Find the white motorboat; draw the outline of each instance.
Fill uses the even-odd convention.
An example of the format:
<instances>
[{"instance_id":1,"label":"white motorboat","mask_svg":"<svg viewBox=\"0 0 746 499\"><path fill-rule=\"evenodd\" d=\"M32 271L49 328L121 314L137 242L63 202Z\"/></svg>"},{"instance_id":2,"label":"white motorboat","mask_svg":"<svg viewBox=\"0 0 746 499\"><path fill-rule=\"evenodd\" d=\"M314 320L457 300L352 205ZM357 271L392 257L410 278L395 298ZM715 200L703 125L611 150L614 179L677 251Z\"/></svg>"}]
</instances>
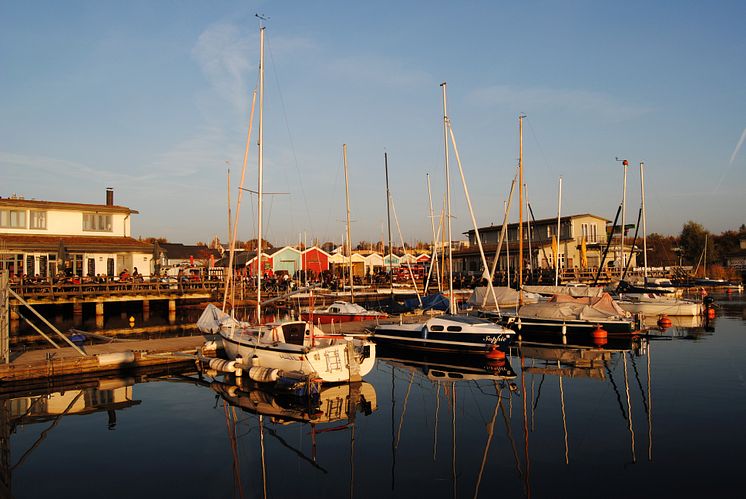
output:
<instances>
[{"instance_id":1,"label":"white motorboat","mask_svg":"<svg viewBox=\"0 0 746 499\"><path fill-rule=\"evenodd\" d=\"M388 314L381 312L368 310L357 304L344 301L336 301L327 307L306 312L301 312L301 318L319 324L337 323L354 321L373 320L388 317Z\"/></svg>"}]
</instances>

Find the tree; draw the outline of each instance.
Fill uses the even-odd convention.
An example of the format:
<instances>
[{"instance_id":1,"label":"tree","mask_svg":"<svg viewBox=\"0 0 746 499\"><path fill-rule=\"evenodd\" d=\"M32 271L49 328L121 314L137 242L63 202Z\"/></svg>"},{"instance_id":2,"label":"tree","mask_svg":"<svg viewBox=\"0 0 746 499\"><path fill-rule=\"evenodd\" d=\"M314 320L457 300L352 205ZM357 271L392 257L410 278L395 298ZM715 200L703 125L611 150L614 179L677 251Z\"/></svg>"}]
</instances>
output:
<instances>
[{"instance_id":1,"label":"tree","mask_svg":"<svg viewBox=\"0 0 746 499\"><path fill-rule=\"evenodd\" d=\"M656 233L652 233L647 236L648 260L649 267L658 267L678 265L678 255L672 250L679 245L678 237L672 236L666 236ZM637 264L641 264L640 259Z\"/></svg>"},{"instance_id":2,"label":"tree","mask_svg":"<svg viewBox=\"0 0 746 499\"><path fill-rule=\"evenodd\" d=\"M252 251L256 251L258 245L257 238L246 241L242 246L245 250ZM262 241L262 251L275 247L268 241L264 239Z\"/></svg>"},{"instance_id":3,"label":"tree","mask_svg":"<svg viewBox=\"0 0 746 499\"><path fill-rule=\"evenodd\" d=\"M164 237L147 237L143 239L142 240L147 243L154 244L156 241L160 244L168 243L168 240Z\"/></svg>"},{"instance_id":4,"label":"tree","mask_svg":"<svg viewBox=\"0 0 746 499\"><path fill-rule=\"evenodd\" d=\"M704 252L705 244L707 240L707 263L717 260L718 257L715 251L714 241L709 232L700 224L693 221L689 221L683 226L680 238L680 244L685 262L695 266L699 263Z\"/></svg>"},{"instance_id":5,"label":"tree","mask_svg":"<svg viewBox=\"0 0 746 499\"><path fill-rule=\"evenodd\" d=\"M724 259L729 255L733 254L739 251L740 247L740 240L746 238L746 226L742 225L741 226L738 231L730 230L724 232L719 235L713 237L715 249L720 257Z\"/></svg>"}]
</instances>

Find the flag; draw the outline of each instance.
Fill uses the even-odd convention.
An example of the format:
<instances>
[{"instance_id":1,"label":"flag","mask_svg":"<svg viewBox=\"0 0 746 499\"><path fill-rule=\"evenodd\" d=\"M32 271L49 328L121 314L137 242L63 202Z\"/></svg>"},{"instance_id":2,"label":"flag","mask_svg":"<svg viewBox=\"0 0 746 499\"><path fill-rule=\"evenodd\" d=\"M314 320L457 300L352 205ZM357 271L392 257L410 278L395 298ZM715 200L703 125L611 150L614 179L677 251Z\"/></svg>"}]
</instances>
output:
<instances>
[{"instance_id":1,"label":"flag","mask_svg":"<svg viewBox=\"0 0 746 499\"><path fill-rule=\"evenodd\" d=\"M555 266L556 267L558 267L558 246L556 237L553 234L551 243L552 247L552 253Z\"/></svg>"},{"instance_id":2,"label":"flag","mask_svg":"<svg viewBox=\"0 0 746 499\"><path fill-rule=\"evenodd\" d=\"M585 269L588 265L587 255L586 236L583 236L581 242L581 267Z\"/></svg>"}]
</instances>

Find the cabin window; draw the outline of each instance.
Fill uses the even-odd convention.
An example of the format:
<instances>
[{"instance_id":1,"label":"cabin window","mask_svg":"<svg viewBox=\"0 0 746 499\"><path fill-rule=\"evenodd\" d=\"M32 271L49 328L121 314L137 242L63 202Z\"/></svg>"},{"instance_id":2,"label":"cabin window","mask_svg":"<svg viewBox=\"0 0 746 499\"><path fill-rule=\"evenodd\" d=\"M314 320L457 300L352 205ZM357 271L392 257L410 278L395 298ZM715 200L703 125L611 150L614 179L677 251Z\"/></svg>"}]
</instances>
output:
<instances>
[{"instance_id":1,"label":"cabin window","mask_svg":"<svg viewBox=\"0 0 746 499\"><path fill-rule=\"evenodd\" d=\"M282 329L285 341L287 343L298 345L303 345L304 341L305 323L300 322L298 323L292 323L283 325Z\"/></svg>"},{"instance_id":2,"label":"cabin window","mask_svg":"<svg viewBox=\"0 0 746 499\"><path fill-rule=\"evenodd\" d=\"M462 331L462 327L460 326L448 326L447 329L447 331L452 332L458 332Z\"/></svg>"},{"instance_id":3,"label":"cabin window","mask_svg":"<svg viewBox=\"0 0 746 499\"><path fill-rule=\"evenodd\" d=\"M341 310L337 307L331 307L330 310L331 313L339 313L340 311Z\"/></svg>"},{"instance_id":4,"label":"cabin window","mask_svg":"<svg viewBox=\"0 0 746 499\"><path fill-rule=\"evenodd\" d=\"M443 331L444 329L445 328L441 325L434 325L430 327L431 332L432 331Z\"/></svg>"},{"instance_id":5,"label":"cabin window","mask_svg":"<svg viewBox=\"0 0 746 499\"><path fill-rule=\"evenodd\" d=\"M0 227L5 228L17 228L26 229L26 210L10 210L6 209L4 210L0 210Z\"/></svg>"},{"instance_id":6,"label":"cabin window","mask_svg":"<svg viewBox=\"0 0 746 499\"><path fill-rule=\"evenodd\" d=\"M112 232L112 216L103 214L93 213L83 213L83 231L108 232Z\"/></svg>"},{"instance_id":7,"label":"cabin window","mask_svg":"<svg viewBox=\"0 0 746 499\"><path fill-rule=\"evenodd\" d=\"M464 378L463 374L455 372L451 372L453 373L449 373L448 376L451 379L464 379Z\"/></svg>"},{"instance_id":8,"label":"cabin window","mask_svg":"<svg viewBox=\"0 0 746 499\"><path fill-rule=\"evenodd\" d=\"M446 376L444 372L440 371L430 371L431 376L435 377L436 378L443 378Z\"/></svg>"}]
</instances>

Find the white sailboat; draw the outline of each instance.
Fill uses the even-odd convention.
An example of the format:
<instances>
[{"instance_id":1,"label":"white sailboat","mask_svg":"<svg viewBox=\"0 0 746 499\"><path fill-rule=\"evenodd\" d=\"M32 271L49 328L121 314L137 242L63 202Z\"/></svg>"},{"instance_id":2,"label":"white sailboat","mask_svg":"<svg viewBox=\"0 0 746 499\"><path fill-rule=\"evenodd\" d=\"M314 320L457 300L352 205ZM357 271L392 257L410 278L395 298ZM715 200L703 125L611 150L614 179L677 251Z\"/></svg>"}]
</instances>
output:
<instances>
[{"instance_id":1,"label":"white sailboat","mask_svg":"<svg viewBox=\"0 0 746 499\"><path fill-rule=\"evenodd\" d=\"M677 316L695 316L704 314L704 303L664 296L650 292L638 293L620 293L620 298L616 300L620 308L634 314L641 313L650 316L672 315ZM643 236L643 250L644 288L647 288L648 281L647 270L646 219L644 181L644 163L640 161L641 197Z\"/></svg>"},{"instance_id":2,"label":"white sailboat","mask_svg":"<svg viewBox=\"0 0 746 499\"><path fill-rule=\"evenodd\" d=\"M272 381L284 372L294 371L306 376L330 383L352 381L358 381L373 368L375 361L375 345L366 338L357 338L340 334L327 334L311 323L300 320L285 321L262 324L261 306L262 252L263 139L264 63L264 37L265 27L260 27L260 52L258 158L258 190L257 297L256 324L240 321L212 305L208 305L197 323L203 333L220 334L227 357L243 368L259 367L268 368L266 381Z\"/></svg>"}]
</instances>

